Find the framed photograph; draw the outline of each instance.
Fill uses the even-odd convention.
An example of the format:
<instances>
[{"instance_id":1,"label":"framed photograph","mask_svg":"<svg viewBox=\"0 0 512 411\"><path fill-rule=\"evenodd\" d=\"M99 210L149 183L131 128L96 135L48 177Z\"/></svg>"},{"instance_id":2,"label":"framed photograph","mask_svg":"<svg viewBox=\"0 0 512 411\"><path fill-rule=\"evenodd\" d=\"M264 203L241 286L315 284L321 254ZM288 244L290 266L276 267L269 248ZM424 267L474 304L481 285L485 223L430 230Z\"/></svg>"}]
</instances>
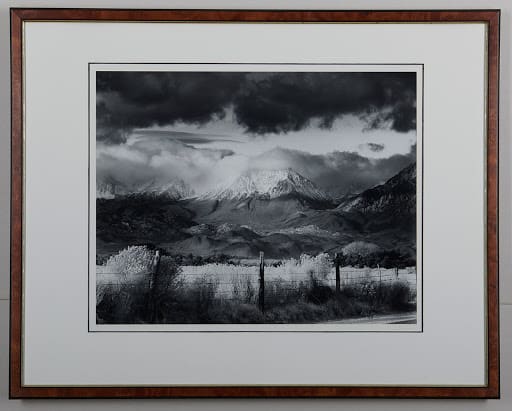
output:
<instances>
[{"instance_id":1,"label":"framed photograph","mask_svg":"<svg viewBox=\"0 0 512 411\"><path fill-rule=\"evenodd\" d=\"M10 390L11 398L74 397L433 397L495 398L499 396L498 288L498 122L499 10L401 11L306 11L11 9L12 136L12 190Z\"/></svg>"}]
</instances>

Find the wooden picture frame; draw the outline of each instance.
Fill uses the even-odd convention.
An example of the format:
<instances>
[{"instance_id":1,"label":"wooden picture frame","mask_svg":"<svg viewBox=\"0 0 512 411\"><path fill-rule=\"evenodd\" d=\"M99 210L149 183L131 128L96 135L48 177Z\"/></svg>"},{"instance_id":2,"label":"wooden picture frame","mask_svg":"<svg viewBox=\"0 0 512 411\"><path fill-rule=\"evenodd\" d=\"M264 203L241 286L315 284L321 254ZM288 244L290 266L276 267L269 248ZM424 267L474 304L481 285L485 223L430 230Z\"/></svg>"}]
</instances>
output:
<instances>
[{"instance_id":1,"label":"wooden picture frame","mask_svg":"<svg viewBox=\"0 0 512 411\"><path fill-rule=\"evenodd\" d=\"M11 281L10 348L10 398L121 398L246 397L309 397L440 398L499 398L499 314L498 291L498 164L499 26L500 10L425 10L325 11L303 10L299 11L235 10L139 10L109 9L35 9L13 8L11 12L11 160ZM482 241L486 256L485 279L486 339L485 343L487 383L479 386L336 385L290 385L286 383L275 385L174 385L158 384L145 386L101 385L96 386L52 385L27 385L23 384L24 316L24 284L25 185L25 157L25 127L24 28L26 23L52 21L89 23L94 22L156 22L265 23L395 23L409 24L422 23L483 23L486 28L486 74L486 166L485 179L486 241Z\"/></svg>"}]
</instances>

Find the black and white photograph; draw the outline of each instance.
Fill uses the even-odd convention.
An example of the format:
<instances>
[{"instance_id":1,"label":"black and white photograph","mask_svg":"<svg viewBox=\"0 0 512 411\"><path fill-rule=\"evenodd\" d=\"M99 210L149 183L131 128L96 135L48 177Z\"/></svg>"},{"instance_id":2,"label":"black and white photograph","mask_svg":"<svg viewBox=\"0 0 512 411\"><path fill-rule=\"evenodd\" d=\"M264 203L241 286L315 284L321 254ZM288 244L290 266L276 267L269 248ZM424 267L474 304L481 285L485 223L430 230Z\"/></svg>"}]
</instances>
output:
<instances>
[{"instance_id":1,"label":"black and white photograph","mask_svg":"<svg viewBox=\"0 0 512 411\"><path fill-rule=\"evenodd\" d=\"M421 218L422 66L348 65L313 66L287 65L272 66L202 65L111 65L90 65L90 217L90 307L92 321L97 326L191 326L208 326L207 330L233 330L270 325L277 331L298 325L331 331L357 330L372 331L421 330Z\"/></svg>"}]
</instances>

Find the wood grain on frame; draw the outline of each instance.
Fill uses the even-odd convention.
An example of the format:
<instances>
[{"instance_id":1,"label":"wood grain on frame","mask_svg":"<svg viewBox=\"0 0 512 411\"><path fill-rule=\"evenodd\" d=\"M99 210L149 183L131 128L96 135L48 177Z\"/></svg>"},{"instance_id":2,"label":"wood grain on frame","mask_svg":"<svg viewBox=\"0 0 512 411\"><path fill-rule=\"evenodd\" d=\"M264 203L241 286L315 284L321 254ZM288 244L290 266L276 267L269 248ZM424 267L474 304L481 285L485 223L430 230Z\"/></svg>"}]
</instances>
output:
<instances>
[{"instance_id":1,"label":"wood grain on frame","mask_svg":"<svg viewBox=\"0 0 512 411\"><path fill-rule=\"evenodd\" d=\"M395 397L419 398L426 397L451 398L499 398L499 314L498 291L498 113L499 83L499 10L328 11L160 10L80 9L11 9L11 235L10 390L10 398L133 398L170 397ZM361 386L230 386L98 387L27 387L22 385L22 284L23 240L23 75L22 29L23 21L115 21L268 22L397 22L405 23L422 22L485 22L488 27L487 45L488 51L487 71L488 75L487 104L487 358L488 384L482 387L413 387Z\"/></svg>"}]
</instances>

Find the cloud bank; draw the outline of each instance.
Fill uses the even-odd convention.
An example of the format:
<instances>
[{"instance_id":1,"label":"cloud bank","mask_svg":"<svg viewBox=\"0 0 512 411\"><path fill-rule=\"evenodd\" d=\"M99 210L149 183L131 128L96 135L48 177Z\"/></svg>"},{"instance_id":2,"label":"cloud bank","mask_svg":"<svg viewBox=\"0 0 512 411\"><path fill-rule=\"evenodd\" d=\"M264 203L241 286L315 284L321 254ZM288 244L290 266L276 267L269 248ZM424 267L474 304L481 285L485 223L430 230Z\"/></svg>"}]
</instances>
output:
<instances>
[{"instance_id":1,"label":"cloud bank","mask_svg":"<svg viewBox=\"0 0 512 411\"><path fill-rule=\"evenodd\" d=\"M247 169L282 169L291 168L313 181L321 188L334 197L360 191L383 182L415 160L416 145L412 146L409 154L398 154L382 159L371 159L354 152L335 151L327 154L312 154L302 151L278 147L253 157L241 155L229 150L194 147L181 141L157 135L131 136L126 142L116 145L97 143L97 182L114 180L130 188L143 186L149 183L165 184L174 181L182 180L191 186L198 195L219 187L228 185Z\"/></svg>"},{"instance_id":2,"label":"cloud bank","mask_svg":"<svg viewBox=\"0 0 512 411\"><path fill-rule=\"evenodd\" d=\"M249 160L249 167L267 169L291 168L311 180L318 186L334 197L341 196L351 193L355 193L384 182L411 163L416 160L416 146L415 144L407 154L396 154L387 158L377 159L370 159L355 152L337 151L325 154L316 155L301 151L282 148L277 148Z\"/></svg>"},{"instance_id":3,"label":"cloud bank","mask_svg":"<svg viewBox=\"0 0 512 411\"><path fill-rule=\"evenodd\" d=\"M416 128L416 73L406 72L385 73L381 72L254 72L250 73L232 72L96 72L97 106L97 141L109 144L125 143L134 129L173 125L178 122L200 126L212 121L224 118L230 109L234 114L234 121L247 133L257 135L272 133L285 133L302 130L315 121L323 128L330 128L336 119L349 114L358 116L364 120L368 129L387 128L399 132L407 132Z\"/></svg>"}]
</instances>

